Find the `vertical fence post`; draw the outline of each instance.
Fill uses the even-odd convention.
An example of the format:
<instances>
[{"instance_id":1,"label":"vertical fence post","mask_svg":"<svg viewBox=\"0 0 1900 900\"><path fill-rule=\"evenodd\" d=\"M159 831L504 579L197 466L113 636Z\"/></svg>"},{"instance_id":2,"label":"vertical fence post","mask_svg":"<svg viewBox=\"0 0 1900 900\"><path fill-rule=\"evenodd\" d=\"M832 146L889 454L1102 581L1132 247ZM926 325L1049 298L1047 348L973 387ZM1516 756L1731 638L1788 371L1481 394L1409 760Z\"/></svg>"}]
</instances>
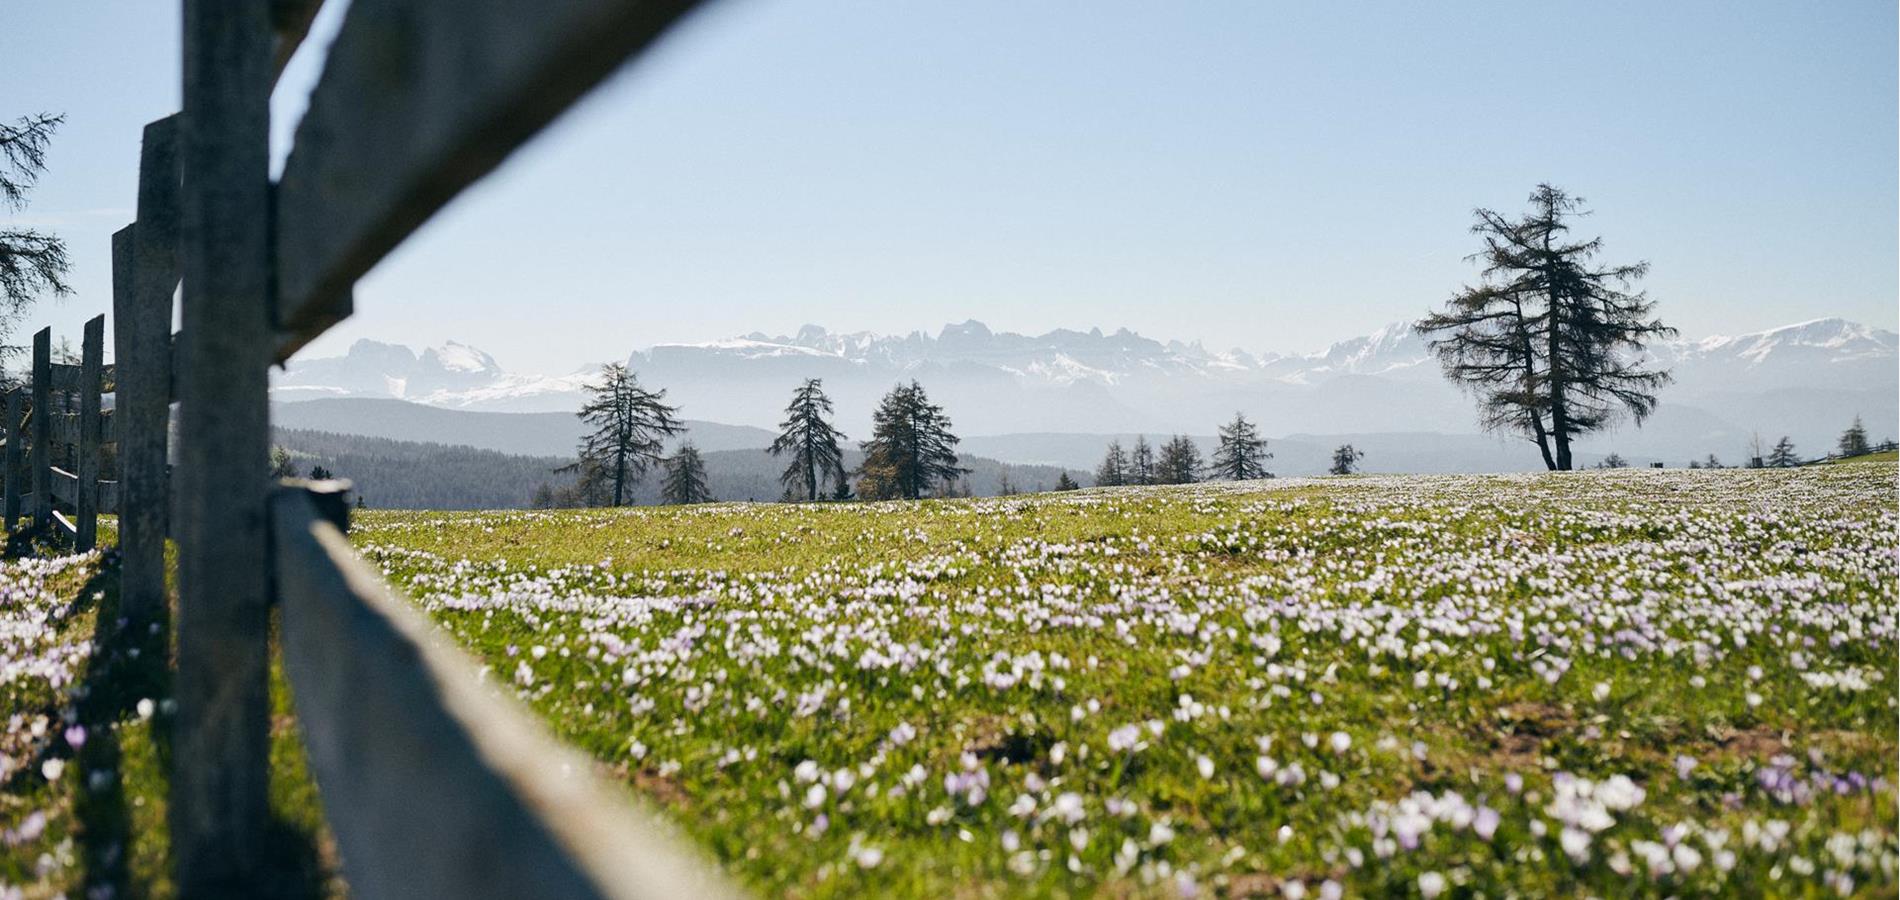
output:
<instances>
[{"instance_id":1,"label":"vertical fence post","mask_svg":"<svg viewBox=\"0 0 1900 900\"><path fill-rule=\"evenodd\" d=\"M115 291L115 352L117 383L114 416L120 475L119 544L121 560L120 608L129 618L142 619L160 614L165 610L164 551L170 505L167 468L172 386L172 299L177 280L179 176L177 150L178 115L150 123L144 128L129 292Z\"/></svg>"},{"instance_id":2,"label":"vertical fence post","mask_svg":"<svg viewBox=\"0 0 1900 900\"><path fill-rule=\"evenodd\" d=\"M25 391L16 387L5 392L3 410L5 435L4 456L4 473L0 477L4 482L3 516L5 529L10 535L21 514L22 466L21 443L23 439L21 425L25 410Z\"/></svg>"},{"instance_id":3,"label":"vertical fence post","mask_svg":"<svg viewBox=\"0 0 1900 900\"><path fill-rule=\"evenodd\" d=\"M75 465L77 480L74 508L76 519L75 548L82 553L96 546L100 468L102 370L103 366L103 332L105 317L101 314L87 321L83 327L80 390L78 400L79 431ZM113 237L115 270L120 256L129 258L131 249L129 229L123 229Z\"/></svg>"},{"instance_id":4,"label":"vertical fence post","mask_svg":"<svg viewBox=\"0 0 1900 900\"><path fill-rule=\"evenodd\" d=\"M51 452L51 326L34 334L31 414L33 418L30 454L31 481L33 492L33 527L43 533L51 524L52 504L50 468L52 464Z\"/></svg>"},{"instance_id":5,"label":"vertical fence post","mask_svg":"<svg viewBox=\"0 0 1900 900\"><path fill-rule=\"evenodd\" d=\"M183 3L182 261L184 361L181 365L177 535L179 546L176 697L170 813L173 856L180 896L239 896L260 893L261 839L267 826L268 750L266 477L268 461L268 369L272 354L269 232L268 101L272 75L271 3L187 0Z\"/></svg>"}]
</instances>

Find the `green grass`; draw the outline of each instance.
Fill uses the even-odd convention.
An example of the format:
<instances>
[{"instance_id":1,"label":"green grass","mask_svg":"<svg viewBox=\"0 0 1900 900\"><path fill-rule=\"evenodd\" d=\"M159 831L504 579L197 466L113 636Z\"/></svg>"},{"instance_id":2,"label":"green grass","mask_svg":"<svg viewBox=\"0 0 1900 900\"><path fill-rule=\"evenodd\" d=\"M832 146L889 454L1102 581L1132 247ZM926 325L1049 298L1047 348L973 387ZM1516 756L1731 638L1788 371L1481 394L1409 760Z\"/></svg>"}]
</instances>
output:
<instances>
[{"instance_id":1,"label":"green grass","mask_svg":"<svg viewBox=\"0 0 1900 900\"><path fill-rule=\"evenodd\" d=\"M1896 887L1895 466L1861 463L1787 471L1646 471L1513 477L1356 478L1260 485L1112 490L974 501L541 512L360 514L355 542L560 734L665 813L741 880L770 895L1168 894L1188 884L1240 894L1299 888L1367 893L1855 893L1891 896Z\"/></svg>"},{"instance_id":2,"label":"green grass","mask_svg":"<svg viewBox=\"0 0 1900 900\"><path fill-rule=\"evenodd\" d=\"M1889 463L1900 462L1900 450L1890 450L1880 452L1865 454L1859 456L1832 460L1825 464L1862 463Z\"/></svg>"},{"instance_id":3,"label":"green grass","mask_svg":"<svg viewBox=\"0 0 1900 900\"><path fill-rule=\"evenodd\" d=\"M41 555L0 564L0 579L9 591L0 606L1 657L9 664L11 681L1 688L8 721L0 773L0 893L15 887L28 896L174 897L166 816L171 755L169 742L171 639L165 623L126 621L119 616L117 568L109 553L63 557L56 546L21 547ZM342 896L343 889L290 707L288 686L276 664L272 665L272 778L264 896L304 898Z\"/></svg>"},{"instance_id":4,"label":"green grass","mask_svg":"<svg viewBox=\"0 0 1900 900\"><path fill-rule=\"evenodd\" d=\"M973 501L540 512L359 514L357 545L557 731L761 894L807 896L1172 895L1189 884L1219 893L1485 894L1892 896L1896 889L1896 611L1900 598L1894 463L1865 461L1795 470L1632 471L1513 477L1350 478L1254 485L1110 490ZM169 634L117 619L114 566L94 555L0 565L0 661L9 665L0 798L0 882L34 896L171 896L165 830ZM272 894L298 897L342 894L281 671L273 667Z\"/></svg>"}]
</instances>

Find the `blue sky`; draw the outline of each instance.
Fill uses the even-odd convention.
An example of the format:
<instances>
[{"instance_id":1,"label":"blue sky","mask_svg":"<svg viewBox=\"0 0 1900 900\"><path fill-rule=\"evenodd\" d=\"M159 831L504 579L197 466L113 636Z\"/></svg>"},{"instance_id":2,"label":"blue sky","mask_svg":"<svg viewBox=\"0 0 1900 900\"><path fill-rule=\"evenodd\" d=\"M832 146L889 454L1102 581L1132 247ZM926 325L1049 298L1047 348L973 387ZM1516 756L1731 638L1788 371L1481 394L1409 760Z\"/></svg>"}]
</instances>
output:
<instances>
[{"instance_id":1,"label":"blue sky","mask_svg":"<svg viewBox=\"0 0 1900 900\"><path fill-rule=\"evenodd\" d=\"M1612 260L1648 258L1661 315L1691 336L1752 330L1831 314L1897 327L1896 5L1890 2L1732 3L850 2L843 0L732 0L701 13L448 209L358 286L358 315L307 352L333 354L359 336L426 345L455 339L491 350L508 369L557 372L654 343L794 330L803 323L900 333L973 317L1010 331L1099 326L1254 350L1305 351L1425 311L1472 277L1471 207L1519 208L1533 184L1547 179L1591 200ZM153 0L7 1L0 37L0 118L45 110L69 116L31 208L11 218L60 231L73 245L77 294L33 317L67 335L110 302L109 235L132 216L139 127L177 108L177 5ZM279 128L286 140L320 60L306 51L278 89Z\"/></svg>"}]
</instances>

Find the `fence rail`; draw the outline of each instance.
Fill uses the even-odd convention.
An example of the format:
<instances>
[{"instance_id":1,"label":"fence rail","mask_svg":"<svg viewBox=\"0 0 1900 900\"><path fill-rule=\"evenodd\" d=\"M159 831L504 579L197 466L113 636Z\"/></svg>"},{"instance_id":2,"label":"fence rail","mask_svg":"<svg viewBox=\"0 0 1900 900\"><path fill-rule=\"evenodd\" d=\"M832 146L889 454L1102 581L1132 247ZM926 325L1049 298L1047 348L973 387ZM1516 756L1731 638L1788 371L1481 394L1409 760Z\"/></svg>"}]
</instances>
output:
<instances>
[{"instance_id":1,"label":"fence rail","mask_svg":"<svg viewBox=\"0 0 1900 900\"><path fill-rule=\"evenodd\" d=\"M24 511L32 512L35 527L65 536L81 552L96 546L98 516L119 511L118 481L102 478L108 446L117 444L112 412L101 403L117 368L102 364L104 315L89 320L84 326L80 364L51 362L51 328L43 329L34 336L34 361L29 388L9 390L0 406L6 448L0 463L0 492L4 492L4 525L11 532Z\"/></svg>"},{"instance_id":2,"label":"fence rail","mask_svg":"<svg viewBox=\"0 0 1900 900\"><path fill-rule=\"evenodd\" d=\"M184 0L183 111L144 127L135 222L112 235L115 365L102 364L103 318L87 322L80 363L52 362L50 331L35 335L33 387L0 395L6 446L0 465L7 525L29 514L36 526L91 541L99 512L118 512L122 611L129 616L175 615L174 727L169 807L173 872L181 896L247 895L269 880L260 854L269 781L268 654L272 603L280 615L280 643L312 769L352 892L365 897L736 897L732 884L572 750L564 749L496 686L480 683L474 663L351 551L337 486L268 485L268 370L350 313L353 282L459 192L479 179L693 6L688 0L354 0L276 185L268 177L269 92L305 35L322 0ZM178 602L167 605L164 563L168 536L178 544ZM118 479L104 478L103 445L115 445ZM182 327L173 332L173 293L180 287ZM171 405L179 404L174 455Z\"/></svg>"},{"instance_id":3,"label":"fence rail","mask_svg":"<svg viewBox=\"0 0 1900 900\"><path fill-rule=\"evenodd\" d=\"M624 792L593 777L591 761L553 744L526 714L482 683L464 654L445 640L432 623L355 555L333 517L345 514L341 501L325 516L308 491L289 489L272 499L272 532L285 668L293 684L306 745L353 889L366 896L621 897L688 898L731 896L732 891L623 802Z\"/></svg>"}]
</instances>

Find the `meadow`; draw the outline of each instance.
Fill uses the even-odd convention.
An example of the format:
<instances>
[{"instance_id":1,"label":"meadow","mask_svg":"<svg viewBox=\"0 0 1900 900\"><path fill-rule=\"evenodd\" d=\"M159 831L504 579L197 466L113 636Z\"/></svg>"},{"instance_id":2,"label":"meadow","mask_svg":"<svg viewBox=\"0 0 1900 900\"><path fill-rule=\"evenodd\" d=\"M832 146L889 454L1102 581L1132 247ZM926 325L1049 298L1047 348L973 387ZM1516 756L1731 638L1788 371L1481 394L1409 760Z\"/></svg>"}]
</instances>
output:
<instances>
[{"instance_id":1,"label":"meadow","mask_svg":"<svg viewBox=\"0 0 1900 900\"><path fill-rule=\"evenodd\" d=\"M1513 476L1361 477L882 504L734 505L578 511L359 513L353 541L479 660L484 679L523 700L746 883L766 895L1342 895L1703 894L1892 896L1896 889L1896 606L1900 569L1894 464L1882 461L1778 471L1622 471Z\"/></svg>"}]
</instances>

